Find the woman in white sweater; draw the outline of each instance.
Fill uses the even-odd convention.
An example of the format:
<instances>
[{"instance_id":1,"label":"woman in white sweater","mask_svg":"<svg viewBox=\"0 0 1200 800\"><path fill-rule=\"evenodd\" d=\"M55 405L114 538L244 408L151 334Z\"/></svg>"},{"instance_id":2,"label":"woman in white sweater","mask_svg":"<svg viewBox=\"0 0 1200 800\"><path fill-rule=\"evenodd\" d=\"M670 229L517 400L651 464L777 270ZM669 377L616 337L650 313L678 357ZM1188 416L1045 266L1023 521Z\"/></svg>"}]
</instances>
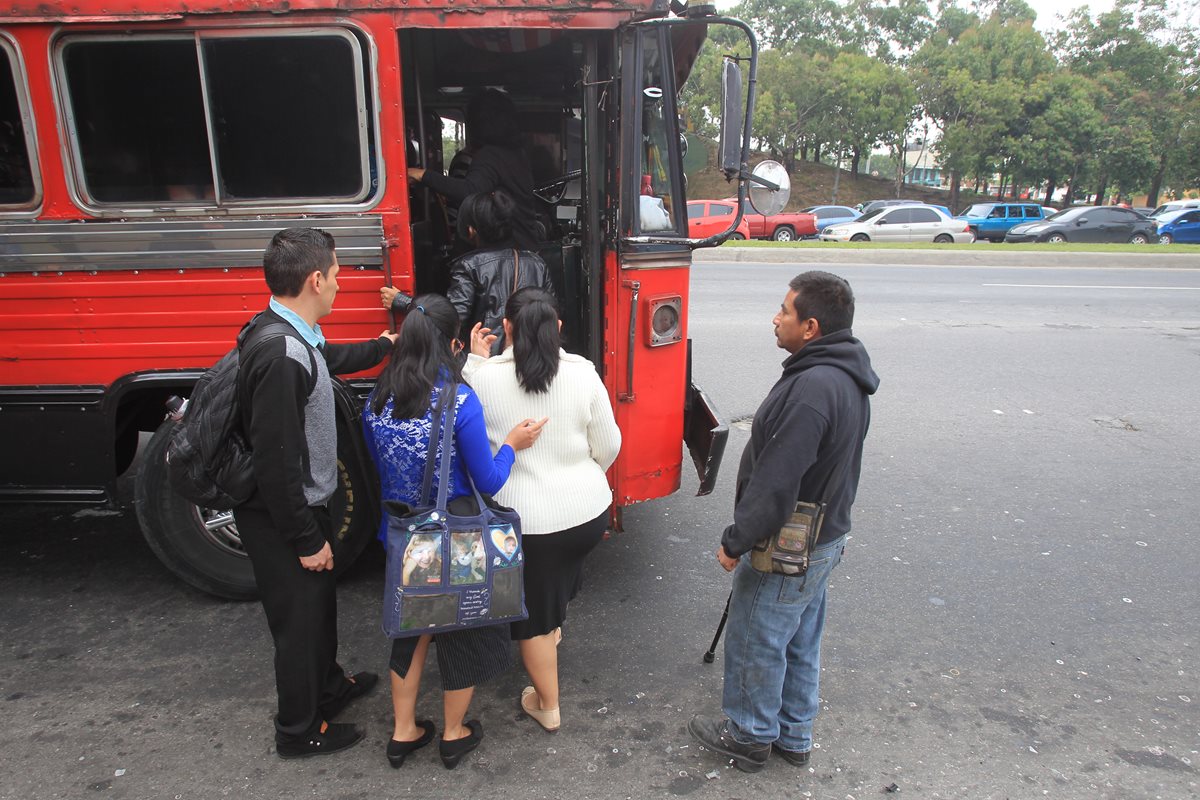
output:
<instances>
[{"instance_id":1,"label":"woman in white sweater","mask_svg":"<svg viewBox=\"0 0 1200 800\"><path fill-rule=\"evenodd\" d=\"M530 618L512 625L512 638L518 641L522 658L534 686L526 687L521 696L521 708L549 732L560 726L557 645L558 630L566 617L567 605L581 587L583 560L604 536L613 495L605 474L620 449L621 440L607 391L590 361L560 349L560 323L552 294L533 287L519 290L508 299L503 322L507 349L501 354L487 359L490 343L487 329L472 331L472 352L462 373L482 401L489 438L500 441L519 421L548 418L537 446L521 453L496 500L519 511L523 536L525 598Z\"/></svg>"}]
</instances>

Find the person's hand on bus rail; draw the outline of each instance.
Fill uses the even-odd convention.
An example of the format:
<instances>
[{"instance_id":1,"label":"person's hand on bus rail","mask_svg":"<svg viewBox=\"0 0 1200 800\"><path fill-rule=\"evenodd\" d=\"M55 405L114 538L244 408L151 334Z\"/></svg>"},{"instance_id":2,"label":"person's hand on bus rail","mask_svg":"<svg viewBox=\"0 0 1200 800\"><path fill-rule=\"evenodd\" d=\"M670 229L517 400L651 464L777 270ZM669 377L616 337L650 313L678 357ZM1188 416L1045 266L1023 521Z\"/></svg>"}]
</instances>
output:
<instances>
[{"instance_id":1,"label":"person's hand on bus rail","mask_svg":"<svg viewBox=\"0 0 1200 800\"><path fill-rule=\"evenodd\" d=\"M334 562L330 544L326 542L322 549L313 555L298 557L303 568L314 571L332 570Z\"/></svg>"},{"instance_id":2,"label":"person's hand on bus rail","mask_svg":"<svg viewBox=\"0 0 1200 800\"><path fill-rule=\"evenodd\" d=\"M387 330L384 330L377 338L383 337L388 339L394 345L398 338L398 333Z\"/></svg>"},{"instance_id":3,"label":"person's hand on bus rail","mask_svg":"<svg viewBox=\"0 0 1200 800\"><path fill-rule=\"evenodd\" d=\"M414 182L419 182L423 179L425 172L425 168L413 168L411 167L407 169L408 179Z\"/></svg>"},{"instance_id":4,"label":"person's hand on bus rail","mask_svg":"<svg viewBox=\"0 0 1200 800\"><path fill-rule=\"evenodd\" d=\"M394 287L388 286L384 286L380 288L380 297L382 306L386 309L399 312L406 313L410 310L413 299L410 295L405 294Z\"/></svg>"},{"instance_id":5,"label":"person's hand on bus rail","mask_svg":"<svg viewBox=\"0 0 1200 800\"><path fill-rule=\"evenodd\" d=\"M498 337L491 333L491 329L482 327L482 323L476 323L472 329L471 334L471 353L486 359L491 355L491 347Z\"/></svg>"}]
</instances>

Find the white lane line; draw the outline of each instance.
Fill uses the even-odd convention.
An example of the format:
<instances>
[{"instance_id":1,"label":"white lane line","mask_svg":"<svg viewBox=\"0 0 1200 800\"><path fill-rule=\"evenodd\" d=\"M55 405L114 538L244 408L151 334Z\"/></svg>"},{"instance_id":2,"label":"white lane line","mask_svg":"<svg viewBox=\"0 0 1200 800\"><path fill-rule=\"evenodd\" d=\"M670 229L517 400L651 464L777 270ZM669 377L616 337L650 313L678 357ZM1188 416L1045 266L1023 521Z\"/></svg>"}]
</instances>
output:
<instances>
[{"instance_id":1,"label":"white lane line","mask_svg":"<svg viewBox=\"0 0 1200 800\"><path fill-rule=\"evenodd\" d=\"M1041 284L993 283L984 283L983 286L990 287L1027 288L1052 289L1090 289L1113 290L1165 290L1169 291L1182 290L1196 290L1200 291L1200 287L1174 286L1136 286L1114 285L1075 285Z\"/></svg>"}]
</instances>

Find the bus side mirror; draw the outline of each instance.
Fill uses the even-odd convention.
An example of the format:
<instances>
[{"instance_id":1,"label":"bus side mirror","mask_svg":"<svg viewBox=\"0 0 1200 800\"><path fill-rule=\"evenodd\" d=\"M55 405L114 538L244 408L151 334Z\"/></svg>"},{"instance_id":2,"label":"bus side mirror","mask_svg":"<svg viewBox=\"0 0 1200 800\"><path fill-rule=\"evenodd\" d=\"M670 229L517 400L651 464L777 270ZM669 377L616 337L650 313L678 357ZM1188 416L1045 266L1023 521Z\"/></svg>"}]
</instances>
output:
<instances>
[{"instance_id":1,"label":"bus side mirror","mask_svg":"<svg viewBox=\"0 0 1200 800\"><path fill-rule=\"evenodd\" d=\"M719 149L719 166L728 180L740 175L741 169L743 116L742 109L742 73L736 61L727 57L723 64L722 81L722 94Z\"/></svg>"}]
</instances>

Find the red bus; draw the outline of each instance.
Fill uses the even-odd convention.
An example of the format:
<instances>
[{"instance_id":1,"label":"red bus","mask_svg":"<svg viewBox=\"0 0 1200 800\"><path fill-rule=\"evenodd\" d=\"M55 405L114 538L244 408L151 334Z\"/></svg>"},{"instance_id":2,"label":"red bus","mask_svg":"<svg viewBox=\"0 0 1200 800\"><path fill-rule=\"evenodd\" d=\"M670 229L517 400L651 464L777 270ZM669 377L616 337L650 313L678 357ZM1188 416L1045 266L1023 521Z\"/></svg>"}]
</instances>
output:
<instances>
[{"instance_id":1,"label":"red bus","mask_svg":"<svg viewBox=\"0 0 1200 800\"><path fill-rule=\"evenodd\" d=\"M609 389L626 444L611 474L618 508L679 489L685 439L701 475L701 494L712 490L727 429L691 379L687 311L691 248L721 240L688 240L677 96L711 24L741 29L753 59L754 37L742 23L664 0L610 0L566 5L545 0L382 0L298 0L277 6L249 0L42 0L17 3L0 23L0 342L0 500L116 502L117 478L137 461L136 510L145 538L166 566L197 588L230 598L253 595L253 577L230 514L196 507L171 494L162 465L171 422L163 418L168 398L187 395L198 376L230 348L241 325L267 302L260 255L274 232L297 224L325 228L337 238L341 291L324 331L334 341L361 340L397 323L379 306L378 289L387 283L411 294L441 287L452 241L443 204L404 179L408 165L444 170L468 100L485 87L501 88L517 105L539 191L540 252L551 267L563 309L565 346L595 362ZM362 374L337 383L341 491L333 499L340 565L348 565L370 539L378 518L377 488L359 434L358 413L372 379ZM744 179L755 64L750 60L748 99L725 120L729 174Z\"/></svg>"}]
</instances>

